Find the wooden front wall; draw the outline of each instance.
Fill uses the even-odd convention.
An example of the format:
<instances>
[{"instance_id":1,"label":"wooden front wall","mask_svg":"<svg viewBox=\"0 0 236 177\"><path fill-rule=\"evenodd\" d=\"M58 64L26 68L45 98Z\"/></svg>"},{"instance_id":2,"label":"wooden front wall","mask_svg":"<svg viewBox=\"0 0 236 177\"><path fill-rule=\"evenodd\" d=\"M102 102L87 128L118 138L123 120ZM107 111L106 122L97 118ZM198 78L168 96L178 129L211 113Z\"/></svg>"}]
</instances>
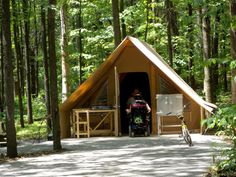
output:
<instances>
[{"instance_id":1,"label":"wooden front wall","mask_svg":"<svg viewBox=\"0 0 236 177\"><path fill-rule=\"evenodd\" d=\"M114 103L115 88L114 79L115 81L114 74L114 68L116 65L118 73L139 72L146 72L149 77L151 99L152 117L152 133L157 135L157 129L156 106L157 108L156 101L156 94L160 94L160 77L166 80L170 83L170 90L174 93L181 93L184 95L185 99L191 102L188 110L184 114L185 119L189 128L195 132L200 132L200 122L201 118L200 111L200 106L193 101L184 94L178 86L175 86L165 75L165 74L155 67L149 60L145 58L145 56L134 47L130 46L131 47L126 47L124 51L120 54L119 58L115 64L111 69L109 73L109 87L108 92L109 100L110 105ZM165 124L175 124L180 123L178 119L173 118L172 120L165 119ZM166 131L172 131L172 129Z\"/></svg>"}]
</instances>

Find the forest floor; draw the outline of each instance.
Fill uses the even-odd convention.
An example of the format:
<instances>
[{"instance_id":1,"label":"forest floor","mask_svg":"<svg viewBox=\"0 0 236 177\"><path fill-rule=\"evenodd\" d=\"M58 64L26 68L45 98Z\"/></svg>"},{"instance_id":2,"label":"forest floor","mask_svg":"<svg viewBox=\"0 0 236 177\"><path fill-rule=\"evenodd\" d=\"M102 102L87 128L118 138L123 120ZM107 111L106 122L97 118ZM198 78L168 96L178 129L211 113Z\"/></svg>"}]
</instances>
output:
<instances>
[{"instance_id":1,"label":"forest floor","mask_svg":"<svg viewBox=\"0 0 236 177\"><path fill-rule=\"evenodd\" d=\"M132 177L140 176L144 177L149 176L161 177L168 176L178 176L185 177L204 176L207 172L209 168L213 163L213 157L219 153L219 148L225 145L219 137L207 135L192 134L194 146L190 147L177 135L168 135L144 137L98 137L75 139L62 139L63 152L51 153L52 149L52 141L46 141L38 143L26 142L20 142L18 146L18 152L20 155L24 154L24 157L12 160L0 161L0 176L42 176L46 177L53 176L71 176L92 177L99 176ZM6 147L0 147L0 154L6 154ZM31 154L28 158L25 154Z\"/></svg>"}]
</instances>

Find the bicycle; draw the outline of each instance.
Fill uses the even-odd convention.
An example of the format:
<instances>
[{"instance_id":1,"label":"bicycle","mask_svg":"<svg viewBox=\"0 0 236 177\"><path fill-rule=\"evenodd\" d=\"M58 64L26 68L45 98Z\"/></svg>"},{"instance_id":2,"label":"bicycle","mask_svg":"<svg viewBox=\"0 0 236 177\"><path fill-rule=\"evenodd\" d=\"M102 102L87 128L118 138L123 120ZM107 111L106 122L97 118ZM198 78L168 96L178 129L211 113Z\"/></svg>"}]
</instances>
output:
<instances>
[{"instance_id":1,"label":"bicycle","mask_svg":"<svg viewBox=\"0 0 236 177\"><path fill-rule=\"evenodd\" d=\"M184 140L190 147L193 146L192 140L188 129L187 126L186 121L185 123L184 116L181 114L178 115L177 113L177 117L180 121L181 119L181 134ZM169 115L172 113L170 112L165 115Z\"/></svg>"},{"instance_id":2,"label":"bicycle","mask_svg":"<svg viewBox=\"0 0 236 177\"><path fill-rule=\"evenodd\" d=\"M182 115L178 115L177 118L181 120L181 129L182 133L181 131L183 137L185 141L189 146L193 146L192 140L188 129L187 126L186 121L185 123L184 116Z\"/></svg>"}]
</instances>

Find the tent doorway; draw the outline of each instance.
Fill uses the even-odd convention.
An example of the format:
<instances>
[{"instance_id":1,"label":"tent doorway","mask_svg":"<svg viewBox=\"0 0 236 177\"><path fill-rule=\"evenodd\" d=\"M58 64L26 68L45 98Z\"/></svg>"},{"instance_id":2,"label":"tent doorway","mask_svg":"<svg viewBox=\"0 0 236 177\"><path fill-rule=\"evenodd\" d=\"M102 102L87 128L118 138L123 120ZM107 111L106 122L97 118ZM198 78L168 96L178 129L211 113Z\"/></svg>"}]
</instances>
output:
<instances>
[{"instance_id":1,"label":"tent doorway","mask_svg":"<svg viewBox=\"0 0 236 177\"><path fill-rule=\"evenodd\" d=\"M144 72L131 72L129 73L122 73L119 75L120 85L120 114L121 132L123 135L128 133L128 127L129 123L127 118L125 110L126 108L126 103L131 94L135 88L138 88L141 92L144 98L148 103L150 105L151 105L150 92L150 86L149 81L148 74Z\"/></svg>"}]
</instances>

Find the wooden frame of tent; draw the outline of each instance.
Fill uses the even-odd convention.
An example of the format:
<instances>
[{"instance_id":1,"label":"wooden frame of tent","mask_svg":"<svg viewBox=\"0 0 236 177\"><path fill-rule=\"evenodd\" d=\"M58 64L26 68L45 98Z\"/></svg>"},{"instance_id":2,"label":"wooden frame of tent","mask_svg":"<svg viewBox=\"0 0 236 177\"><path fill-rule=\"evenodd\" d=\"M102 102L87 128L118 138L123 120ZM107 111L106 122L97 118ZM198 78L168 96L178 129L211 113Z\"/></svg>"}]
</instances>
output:
<instances>
[{"instance_id":1,"label":"wooden frame of tent","mask_svg":"<svg viewBox=\"0 0 236 177\"><path fill-rule=\"evenodd\" d=\"M61 137L69 137L74 133L70 131L72 126L71 121L73 113L73 109L86 109L88 110L101 107L103 106L113 108L115 116L113 127L117 128L114 135L120 135L126 131L127 123L124 114L124 106L122 106L123 100L127 98L127 94L124 88L124 82L131 87L130 83L134 82L132 87L137 86L144 90L143 94L148 93L146 96L150 105L152 110L151 115L151 126L152 134L157 134L158 130L156 110L157 106L156 99L156 94L160 94L164 93L171 94L183 94L183 101L189 105L184 111L184 115L187 123L192 131L197 132L201 132L201 120L205 118L205 112L212 112L215 105L206 102L165 62L151 47L137 39L132 37L126 37L107 59L84 83L80 85L60 107L60 113ZM163 120L166 125L171 124L177 124L178 120L174 117L169 117ZM170 127L165 129L166 134L176 130ZM135 75L141 76L140 80L135 78ZM133 80L129 80L127 76L132 76ZM90 119L90 123L93 123L93 119ZM141 83L145 81L145 85Z\"/></svg>"}]
</instances>

